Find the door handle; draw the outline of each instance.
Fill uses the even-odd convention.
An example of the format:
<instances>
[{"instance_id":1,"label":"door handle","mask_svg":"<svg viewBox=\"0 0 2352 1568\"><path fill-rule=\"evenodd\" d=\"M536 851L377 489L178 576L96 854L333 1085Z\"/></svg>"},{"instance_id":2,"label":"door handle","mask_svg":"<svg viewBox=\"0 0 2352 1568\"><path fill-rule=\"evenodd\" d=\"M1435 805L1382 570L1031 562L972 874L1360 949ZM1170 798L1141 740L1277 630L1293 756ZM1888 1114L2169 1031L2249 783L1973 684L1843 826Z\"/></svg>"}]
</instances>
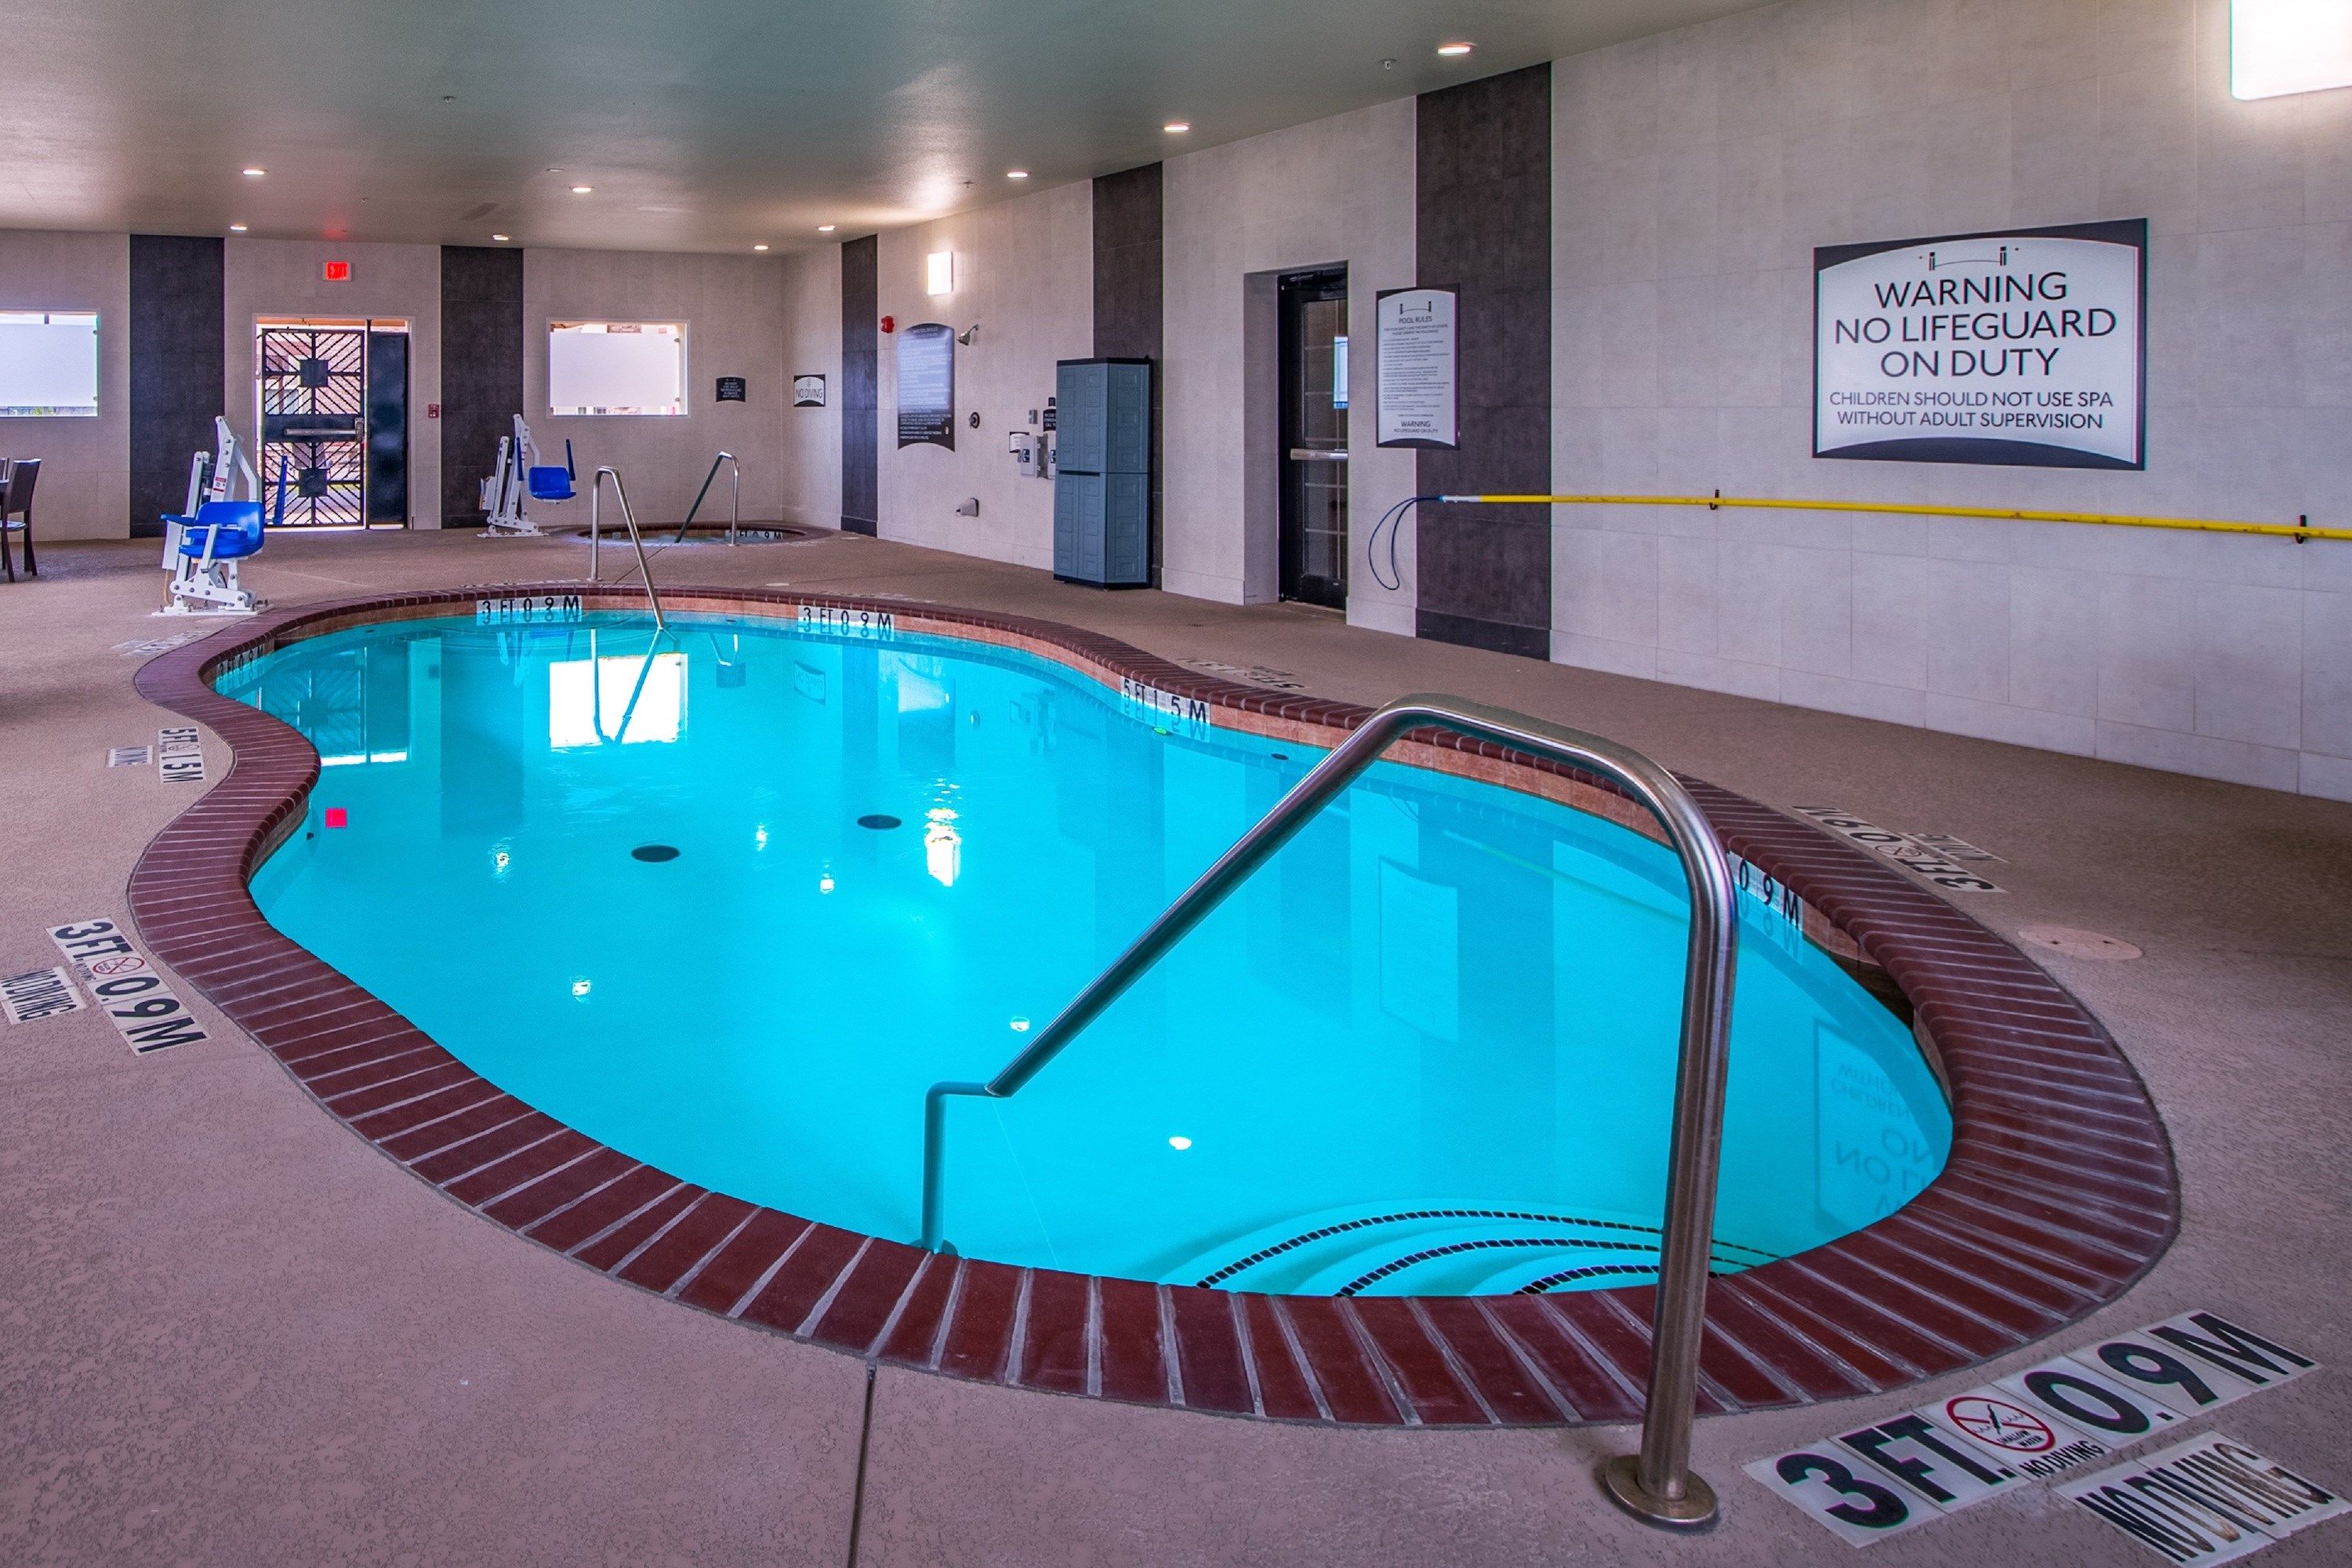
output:
<instances>
[{"instance_id":1,"label":"door handle","mask_svg":"<svg viewBox=\"0 0 2352 1568\"><path fill-rule=\"evenodd\" d=\"M1288 456L1292 461L1323 461L1344 462L1349 461L1349 453L1346 449L1328 450L1294 447L1289 449Z\"/></svg>"}]
</instances>

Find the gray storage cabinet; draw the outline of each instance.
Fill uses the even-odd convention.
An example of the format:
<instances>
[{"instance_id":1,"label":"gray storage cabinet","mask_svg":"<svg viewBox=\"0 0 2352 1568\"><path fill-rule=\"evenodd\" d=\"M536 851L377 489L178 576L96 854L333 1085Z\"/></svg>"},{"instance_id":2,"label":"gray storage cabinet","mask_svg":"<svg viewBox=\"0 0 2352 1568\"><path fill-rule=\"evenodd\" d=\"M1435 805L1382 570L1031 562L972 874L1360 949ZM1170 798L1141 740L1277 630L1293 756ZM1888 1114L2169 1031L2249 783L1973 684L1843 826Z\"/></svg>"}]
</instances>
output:
<instances>
[{"instance_id":1,"label":"gray storage cabinet","mask_svg":"<svg viewBox=\"0 0 2352 1568\"><path fill-rule=\"evenodd\" d=\"M1060 361L1057 369L1057 438L1055 502L1054 573L1059 579L1104 586L1144 586L1150 583L1151 459L1151 363L1145 359L1091 359Z\"/></svg>"}]
</instances>

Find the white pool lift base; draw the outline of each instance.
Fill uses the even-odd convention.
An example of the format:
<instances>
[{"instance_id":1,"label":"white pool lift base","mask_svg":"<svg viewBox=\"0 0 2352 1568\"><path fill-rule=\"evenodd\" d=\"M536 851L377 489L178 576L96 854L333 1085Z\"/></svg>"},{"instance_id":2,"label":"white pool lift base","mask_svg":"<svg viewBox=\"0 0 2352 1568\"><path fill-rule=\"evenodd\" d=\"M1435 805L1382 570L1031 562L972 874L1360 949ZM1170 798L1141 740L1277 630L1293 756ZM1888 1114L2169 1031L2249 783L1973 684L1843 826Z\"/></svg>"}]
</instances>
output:
<instances>
[{"instance_id":1,"label":"white pool lift base","mask_svg":"<svg viewBox=\"0 0 2352 1568\"><path fill-rule=\"evenodd\" d=\"M184 513L166 515L163 565L169 574L166 603L155 616L243 617L267 608L267 603L240 585L240 561L261 552L267 535L257 472L243 456L225 417L215 417L215 451L194 454ZM232 498L241 480L243 499Z\"/></svg>"},{"instance_id":2,"label":"white pool lift base","mask_svg":"<svg viewBox=\"0 0 2352 1568\"><path fill-rule=\"evenodd\" d=\"M528 512L530 501L559 502L574 498L576 476L568 437L565 443L566 462L562 465L541 465L537 447L524 417L515 416L513 435L501 437L494 474L480 482L480 499L488 524L479 538L542 537L544 532Z\"/></svg>"}]
</instances>

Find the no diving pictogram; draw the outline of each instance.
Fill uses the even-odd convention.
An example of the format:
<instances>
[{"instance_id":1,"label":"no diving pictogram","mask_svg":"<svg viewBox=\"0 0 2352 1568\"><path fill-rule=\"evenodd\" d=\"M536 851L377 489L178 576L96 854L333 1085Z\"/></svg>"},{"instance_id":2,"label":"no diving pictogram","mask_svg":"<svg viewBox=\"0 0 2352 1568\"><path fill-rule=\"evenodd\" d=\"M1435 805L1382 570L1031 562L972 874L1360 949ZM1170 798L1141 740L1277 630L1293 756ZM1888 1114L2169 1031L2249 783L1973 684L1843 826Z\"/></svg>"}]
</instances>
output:
<instances>
[{"instance_id":1,"label":"no diving pictogram","mask_svg":"<svg viewBox=\"0 0 2352 1568\"><path fill-rule=\"evenodd\" d=\"M1956 1397L1946 1403L1946 1415L1957 1426L1982 1442L2012 1451L2029 1454L2046 1453L2058 1445L2058 1436L2045 1420L2019 1405L1980 1396Z\"/></svg>"},{"instance_id":2,"label":"no diving pictogram","mask_svg":"<svg viewBox=\"0 0 2352 1568\"><path fill-rule=\"evenodd\" d=\"M136 955L127 954L96 960L86 965L88 973L95 979L102 979L134 973L147 967L145 958Z\"/></svg>"}]
</instances>

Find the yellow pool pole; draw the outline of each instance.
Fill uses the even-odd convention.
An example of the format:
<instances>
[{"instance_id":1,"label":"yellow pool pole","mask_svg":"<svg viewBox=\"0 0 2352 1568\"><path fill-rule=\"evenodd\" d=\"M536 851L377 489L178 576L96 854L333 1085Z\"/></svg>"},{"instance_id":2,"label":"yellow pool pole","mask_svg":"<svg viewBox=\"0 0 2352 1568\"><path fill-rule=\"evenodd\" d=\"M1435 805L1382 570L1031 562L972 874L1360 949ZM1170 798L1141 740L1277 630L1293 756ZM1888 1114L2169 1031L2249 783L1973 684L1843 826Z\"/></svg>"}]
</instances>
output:
<instances>
[{"instance_id":1,"label":"yellow pool pole","mask_svg":"<svg viewBox=\"0 0 2352 1568\"><path fill-rule=\"evenodd\" d=\"M2105 525L2284 537L2301 543L2313 539L2352 542L2352 529L2314 527L2302 519L2296 524L2016 509L1956 507L1844 500L1782 500L1747 497L1580 494L1447 494L1433 498L1441 502L1492 504L1671 506L1728 509L1810 510Z\"/></svg>"}]
</instances>

